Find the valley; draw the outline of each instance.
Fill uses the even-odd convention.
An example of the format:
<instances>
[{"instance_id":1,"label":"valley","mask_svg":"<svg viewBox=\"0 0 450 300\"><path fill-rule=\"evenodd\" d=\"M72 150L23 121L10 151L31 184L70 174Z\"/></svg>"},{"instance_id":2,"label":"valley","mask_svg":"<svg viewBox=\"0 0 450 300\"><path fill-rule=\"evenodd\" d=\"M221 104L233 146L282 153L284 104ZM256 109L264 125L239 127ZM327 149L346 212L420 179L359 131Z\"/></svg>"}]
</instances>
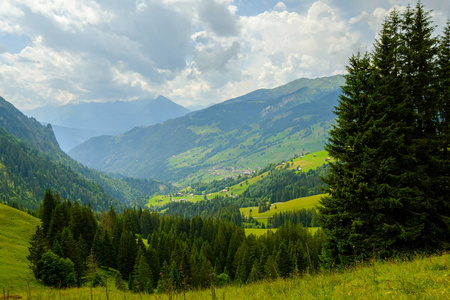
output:
<instances>
[{"instance_id":1,"label":"valley","mask_svg":"<svg viewBox=\"0 0 450 300\"><path fill-rule=\"evenodd\" d=\"M334 76L314 79L300 79L275 89L267 90L259 90L237 98L226 101L181 117L148 127L138 127L126 133L111 137L102 137L94 138L71 150L68 155L88 166L106 172L116 173L137 178L152 178L173 183L181 187L196 181L208 181L236 175L236 172L250 172L263 168L271 162L277 162L304 153L322 150L327 137L327 132L333 122L332 110L336 103L343 80L343 76Z\"/></svg>"},{"instance_id":2,"label":"valley","mask_svg":"<svg viewBox=\"0 0 450 300\"><path fill-rule=\"evenodd\" d=\"M6 99L0 97L0 299L202 299L415 299L447 299L449 282L450 217L449 194L450 149L448 112L450 45L450 22L440 36L433 36L432 16L419 1L415 7L388 11L372 52L351 55L345 74L313 78L300 78L271 89L260 89L192 112L162 96L149 100L142 95L153 95L155 87L176 79L178 71L165 64L153 69L151 60L140 67L166 78L153 87L138 71L120 73L128 67L122 59L109 75L116 83L147 91L122 101L107 102L103 96L76 104L78 92L57 94L72 103L58 107L48 106L33 111L40 120L25 115ZM217 57L217 68L223 62L220 78L231 69L240 69L231 63L242 59L241 44L232 40L238 31L232 33L214 33L233 45L219 53L228 59ZM184 79L211 90L198 76L209 72L199 53L180 60L179 68L199 68L194 72L182 72ZM192 45L207 47L213 37L199 31L188 39ZM280 16L296 15L285 11L286 3L276 4ZM314 11L308 12L308 19L319 16L317 2ZM144 11L154 3L142 3L137 9ZM301 56L301 65L304 69L308 57ZM162 90L174 92L174 86L165 86ZM218 97L202 103L217 102Z\"/></svg>"}]
</instances>

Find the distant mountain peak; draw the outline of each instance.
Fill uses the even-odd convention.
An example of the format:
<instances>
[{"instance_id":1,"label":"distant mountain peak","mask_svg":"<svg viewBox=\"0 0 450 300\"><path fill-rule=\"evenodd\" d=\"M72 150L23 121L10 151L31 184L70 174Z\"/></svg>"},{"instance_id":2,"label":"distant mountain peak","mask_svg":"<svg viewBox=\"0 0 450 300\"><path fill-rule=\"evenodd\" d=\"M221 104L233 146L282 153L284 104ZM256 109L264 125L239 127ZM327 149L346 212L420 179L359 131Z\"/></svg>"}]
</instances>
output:
<instances>
[{"instance_id":1,"label":"distant mountain peak","mask_svg":"<svg viewBox=\"0 0 450 300\"><path fill-rule=\"evenodd\" d=\"M67 151L84 141L93 136L85 135L91 132L100 135L114 135L128 131L135 127L148 126L159 123L182 116L190 112L187 108L175 103L166 97L161 95L154 99L141 99L130 101L126 101L120 100L108 102L86 102L61 106L48 106L26 112L28 115L33 116L41 122L57 125L58 129L55 133L61 148Z\"/></svg>"},{"instance_id":2,"label":"distant mountain peak","mask_svg":"<svg viewBox=\"0 0 450 300\"><path fill-rule=\"evenodd\" d=\"M155 125L135 128L118 136L92 139L72 149L68 154L91 167L114 173L141 178L155 178L174 182L182 180L186 181L213 176L210 172L214 167L223 168L260 168L273 160L278 161L306 151L315 151L322 148L326 138L328 127L335 118L332 112L341 91L340 87L345 81L341 75L314 79L301 79L273 89L261 89L233 99Z\"/></svg>"}]
</instances>

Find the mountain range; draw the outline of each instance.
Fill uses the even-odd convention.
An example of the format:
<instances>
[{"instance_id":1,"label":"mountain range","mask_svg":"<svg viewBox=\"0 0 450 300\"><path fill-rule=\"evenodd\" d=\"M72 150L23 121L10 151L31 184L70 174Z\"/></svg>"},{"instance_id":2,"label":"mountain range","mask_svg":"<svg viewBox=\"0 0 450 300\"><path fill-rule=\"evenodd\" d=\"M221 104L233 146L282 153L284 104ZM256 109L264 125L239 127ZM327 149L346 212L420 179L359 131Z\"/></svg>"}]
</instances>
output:
<instances>
[{"instance_id":1,"label":"mountain range","mask_svg":"<svg viewBox=\"0 0 450 300\"><path fill-rule=\"evenodd\" d=\"M119 208L127 204L138 205L141 201L145 202L148 196L158 193L170 192L174 187L155 180L142 180L130 178L116 178L86 167L75 161L60 149L52 129L52 125L42 125L36 119L27 117L8 102L0 96L0 183L1 187L0 194L0 201L14 202L25 208L37 209L46 189L49 188L60 193L62 197L89 203L97 210L107 209L113 204Z\"/></svg>"},{"instance_id":2,"label":"mountain range","mask_svg":"<svg viewBox=\"0 0 450 300\"><path fill-rule=\"evenodd\" d=\"M154 178L159 180L175 182L182 185L197 180L207 181L218 177L235 176L240 173L251 172L270 163L308 152L322 149L330 126L334 121L333 109L341 92L340 86L344 84L344 79L341 75L312 79L299 79L275 89L261 89L183 116L150 126L138 127L119 135L94 137L71 150L68 154L78 161L90 167L107 172L140 178Z\"/></svg>"},{"instance_id":3,"label":"mountain range","mask_svg":"<svg viewBox=\"0 0 450 300\"><path fill-rule=\"evenodd\" d=\"M41 122L52 124L53 129L61 149L68 151L79 144L94 136L105 135L113 135L125 132L137 126L146 126L151 125L184 115L190 111L182 106L177 104L162 96L160 96L155 99L146 99L130 101L96 102L70 104L58 106L52 105L41 107L31 110L24 111L24 113L35 118Z\"/></svg>"}]
</instances>

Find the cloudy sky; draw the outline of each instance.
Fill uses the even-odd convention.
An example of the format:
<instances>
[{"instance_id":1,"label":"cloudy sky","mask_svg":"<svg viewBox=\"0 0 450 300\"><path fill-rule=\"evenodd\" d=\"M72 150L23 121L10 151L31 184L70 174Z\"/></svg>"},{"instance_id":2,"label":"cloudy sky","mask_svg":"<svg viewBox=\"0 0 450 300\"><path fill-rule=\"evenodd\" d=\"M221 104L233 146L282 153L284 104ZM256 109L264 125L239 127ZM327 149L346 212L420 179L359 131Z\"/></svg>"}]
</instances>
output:
<instances>
[{"instance_id":1,"label":"cloudy sky","mask_svg":"<svg viewBox=\"0 0 450 300\"><path fill-rule=\"evenodd\" d=\"M184 106L217 103L249 92L259 88L272 88L302 77L312 78L344 73L349 56L359 50L370 50L387 12L395 6L402 9L409 3L414 6L415 2L399 0L287 0L283 1L261 0L6 0L0 0L0 95L20 109L29 109L49 104L63 104L84 101L106 101L151 98L163 95ZM423 0L426 10L433 10L433 20L439 34L450 15L450 0Z\"/></svg>"}]
</instances>

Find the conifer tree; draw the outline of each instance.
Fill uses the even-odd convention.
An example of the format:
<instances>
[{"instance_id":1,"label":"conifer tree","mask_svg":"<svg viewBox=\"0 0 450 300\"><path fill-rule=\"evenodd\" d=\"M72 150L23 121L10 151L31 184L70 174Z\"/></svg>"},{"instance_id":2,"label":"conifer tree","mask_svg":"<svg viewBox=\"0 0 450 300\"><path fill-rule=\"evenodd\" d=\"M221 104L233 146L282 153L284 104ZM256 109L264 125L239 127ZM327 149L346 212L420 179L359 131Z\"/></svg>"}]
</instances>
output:
<instances>
[{"instance_id":1,"label":"conifer tree","mask_svg":"<svg viewBox=\"0 0 450 300\"><path fill-rule=\"evenodd\" d=\"M258 262L255 258L255 260L253 264L247 279L247 283L250 283L255 282L260 280L260 276L258 270Z\"/></svg>"},{"instance_id":2,"label":"conifer tree","mask_svg":"<svg viewBox=\"0 0 450 300\"><path fill-rule=\"evenodd\" d=\"M284 278L288 277L293 270L293 266L294 267L291 254L289 253L285 243L281 242L279 246L278 251L276 257L276 263L279 276L283 277Z\"/></svg>"},{"instance_id":3,"label":"conifer tree","mask_svg":"<svg viewBox=\"0 0 450 300\"><path fill-rule=\"evenodd\" d=\"M276 263L272 256L273 255L269 255L265 264L264 269L266 278L274 280L274 279L278 278L279 275L278 274Z\"/></svg>"},{"instance_id":4,"label":"conifer tree","mask_svg":"<svg viewBox=\"0 0 450 300\"><path fill-rule=\"evenodd\" d=\"M41 210L40 208L41 214L41 218L43 226L42 227L44 234L47 234L49 230L52 216L54 208L56 207L57 202L50 189L47 189L45 192L44 198L41 204Z\"/></svg>"},{"instance_id":5,"label":"conifer tree","mask_svg":"<svg viewBox=\"0 0 450 300\"><path fill-rule=\"evenodd\" d=\"M133 232L123 231L120 241L117 259L117 265L119 270L123 277L127 278L132 274L137 254L138 249L135 240Z\"/></svg>"},{"instance_id":6,"label":"conifer tree","mask_svg":"<svg viewBox=\"0 0 450 300\"><path fill-rule=\"evenodd\" d=\"M134 285L133 290L136 292L143 292L152 293L153 291L152 276L150 268L147 262L144 249L139 249L139 251L134 269L133 276L133 283Z\"/></svg>"},{"instance_id":7,"label":"conifer tree","mask_svg":"<svg viewBox=\"0 0 450 300\"><path fill-rule=\"evenodd\" d=\"M30 262L29 266L32 271L34 276L39 279L40 270L42 269L42 264L38 262L40 261L43 255L48 249L47 239L46 241L45 235L41 226L37 226L35 233L32 236L30 241L29 254L26 258Z\"/></svg>"},{"instance_id":8,"label":"conifer tree","mask_svg":"<svg viewBox=\"0 0 450 300\"><path fill-rule=\"evenodd\" d=\"M54 240L58 233L62 231L65 226L67 226L67 216L65 216L63 211L62 204L58 204L54 209L52 215L51 221L50 223L48 232L47 237L49 244L53 245Z\"/></svg>"},{"instance_id":9,"label":"conifer tree","mask_svg":"<svg viewBox=\"0 0 450 300\"><path fill-rule=\"evenodd\" d=\"M450 159L449 155L450 149L450 78L450 21L448 21L443 34L439 41L437 67L437 82L436 86L439 103L439 108L438 106L439 114L438 120L439 122L439 126L438 130L440 139L440 149L441 159L447 173L443 175L449 176L448 171L449 166L448 164Z\"/></svg>"},{"instance_id":10,"label":"conifer tree","mask_svg":"<svg viewBox=\"0 0 450 300\"><path fill-rule=\"evenodd\" d=\"M364 201L371 187L367 182L372 176L371 172L372 168L368 165L364 165L363 153L366 149L363 139L371 139L370 131L374 126L374 118L366 112L370 109L373 79L369 56L358 54L350 58L349 66L347 67L346 84L342 89L342 94L335 112L338 116L336 124L330 132L330 143L326 145L326 150L336 159L336 163L330 163L330 174L324 181L329 187L325 190L330 196L321 198L320 221L322 227L329 231L325 253L325 257L330 259L330 263L337 262L347 263L346 258L353 254L354 245L363 245L364 236L359 231L369 232L372 228L365 229L368 216L367 205Z\"/></svg>"},{"instance_id":11,"label":"conifer tree","mask_svg":"<svg viewBox=\"0 0 450 300\"><path fill-rule=\"evenodd\" d=\"M396 10L386 19L372 55L357 55L350 58L345 85L335 112L338 116L336 125L330 132L330 138L326 148L337 161L330 164L331 171L325 182L329 185L325 191L330 195L321 200L319 220L328 238L322 255L327 263L350 263L355 258L359 260L373 255L374 249L378 256L386 257L400 252L433 251L448 247L449 241L448 179L448 167L448 160L442 159L444 151L449 146L440 144L440 123L443 119L438 111L449 99L440 100L436 87L441 85L438 78L436 83L436 39L432 37L432 30L430 16L419 2L414 9L408 8L401 16Z\"/></svg>"},{"instance_id":12,"label":"conifer tree","mask_svg":"<svg viewBox=\"0 0 450 300\"><path fill-rule=\"evenodd\" d=\"M61 245L58 240L55 240L51 249L52 252L60 257L65 257L62 246Z\"/></svg>"}]
</instances>

